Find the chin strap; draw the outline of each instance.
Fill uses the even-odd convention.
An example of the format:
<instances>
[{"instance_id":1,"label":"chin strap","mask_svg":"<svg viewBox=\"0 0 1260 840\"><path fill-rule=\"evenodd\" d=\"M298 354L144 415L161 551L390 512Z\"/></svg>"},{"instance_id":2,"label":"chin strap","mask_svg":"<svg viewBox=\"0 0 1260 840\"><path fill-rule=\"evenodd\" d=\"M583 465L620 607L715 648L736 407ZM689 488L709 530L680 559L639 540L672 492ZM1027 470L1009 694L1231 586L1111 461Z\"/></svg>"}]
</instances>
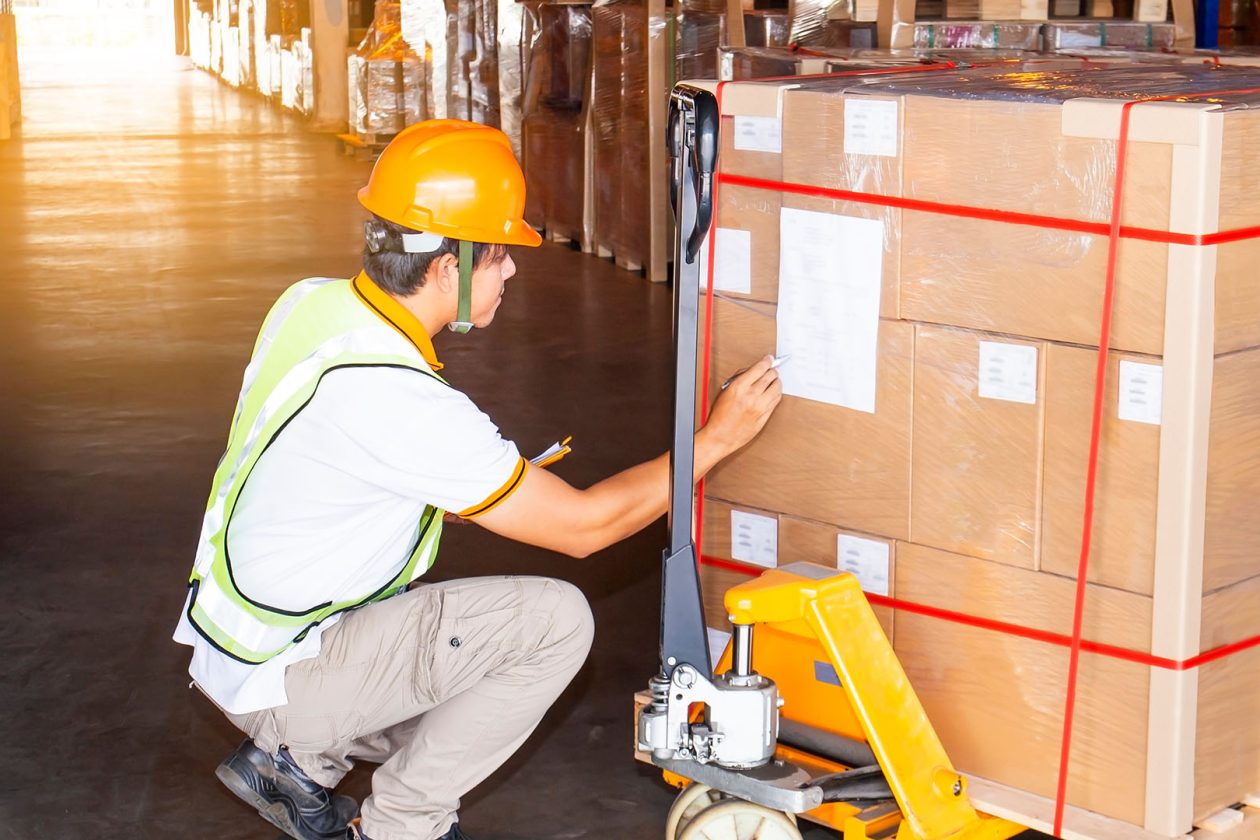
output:
<instances>
[{"instance_id":1,"label":"chin strap","mask_svg":"<svg viewBox=\"0 0 1260 840\"><path fill-rule=\"evenodd\" d=\"M449 324L448 328L452 331L461 334L467 334L474 326L471 320L472 276L474 259L473 254L473 246L471 242L461 240L459 244L458 266L459 276L459 294L457 308L457 319Z\"/></svg>"}]
</instances>

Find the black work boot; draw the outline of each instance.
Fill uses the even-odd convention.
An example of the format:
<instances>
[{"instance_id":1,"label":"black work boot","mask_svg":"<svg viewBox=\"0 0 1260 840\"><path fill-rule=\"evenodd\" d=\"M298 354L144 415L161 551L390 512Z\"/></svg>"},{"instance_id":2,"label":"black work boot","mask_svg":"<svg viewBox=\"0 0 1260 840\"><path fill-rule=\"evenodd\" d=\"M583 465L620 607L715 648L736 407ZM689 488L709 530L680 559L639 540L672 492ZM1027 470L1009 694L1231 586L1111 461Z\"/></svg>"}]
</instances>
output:
<instances>
[{"instance_id":1,"label":"black work boot","mask_svg":"<svg viewBox=\"0 0 1260 840\"><path fill-rule=\"evenodd\" d=\"M345 835L345 840L371 840L371 838L363 832L360 826L359 820L356 818L350 822ZM460 830L458 822L451 825L449 830L436 840L472 840Z\"/></svg>"},{"instance_id":2,"label":"black work boot","mask_svg":"<svg viewBox=\"0 0 1260 840\"><path fill-rule=\"evenodd\" d=\"M217 767L216 776L237 796L258 810L261 816L296 840L344 840L349 822L358 814L358 805L346 796L336 796L306 775L293 761L286 748L282 747L278 756L273 758L247 739Z\"/></svg>"}]
</instances>

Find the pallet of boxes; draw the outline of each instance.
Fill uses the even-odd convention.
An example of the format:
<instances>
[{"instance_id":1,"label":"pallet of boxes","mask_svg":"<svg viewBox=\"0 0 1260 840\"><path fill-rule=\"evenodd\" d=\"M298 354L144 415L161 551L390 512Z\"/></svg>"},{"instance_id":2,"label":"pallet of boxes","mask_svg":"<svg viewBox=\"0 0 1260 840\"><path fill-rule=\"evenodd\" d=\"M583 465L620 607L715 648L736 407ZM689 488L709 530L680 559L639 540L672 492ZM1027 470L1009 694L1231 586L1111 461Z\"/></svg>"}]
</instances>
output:
<instances>
[{"instance_id":1,"label":"pallet of boxes","mask_svg":"<svg viewBox=\"0 0 1260 840\"><path fill-rule=\"evenodd\" d=\"M426 67L402 35L400 3L387 1L376 3L373 22L361 43L347 58L349 133L340 136L348 153L361 148L377 153L402 129L425 118Z\"/></svg>"},{"instance_id":2,"label":"pallet of boxes","mask_svg":"<svg viewBox=\"0 0 1260 840\"><path fill-rule=\"evenodd\" d=\"M1174 838L1200 825L1255 831L1260 780L1260 518L1253 510L1260 487L1260 243L1260 70L1171 65L1047 71L984 68L725 85L712 282L702 304L701 364L710 400L723 379L768 353L783 354L784 402L755 442L713 471L702 488L699 538L707 621L716 633L727 629L720 596L760 568L804 559L851 571L859 577L953 762L970 776L978 808L1051 832L1061 773L1065 781L1063 838ZM1082 551L1089 474L1096 474L1087 553ZM1086 572L1080 636L1073 636L1082 553ZM1114 306L1100 366L1104 297L1110 284ZM1080 650L1074 703L1067 702L1072 646Z\"/></svg>"}]
</instances>

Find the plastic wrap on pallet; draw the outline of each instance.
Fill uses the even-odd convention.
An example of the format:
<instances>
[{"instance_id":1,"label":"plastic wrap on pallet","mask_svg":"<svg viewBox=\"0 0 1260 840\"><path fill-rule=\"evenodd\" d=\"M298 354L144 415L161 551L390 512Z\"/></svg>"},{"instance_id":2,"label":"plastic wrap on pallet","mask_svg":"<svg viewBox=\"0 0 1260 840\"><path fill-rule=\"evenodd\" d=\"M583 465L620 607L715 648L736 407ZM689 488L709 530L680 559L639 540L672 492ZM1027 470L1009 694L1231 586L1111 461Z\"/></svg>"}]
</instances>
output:
<instances>
[{"instance_id":1,"label":"plastic wrap on pallet","mask_svg":"<svg viewBox=\"0 0 1260 840\"><path fill-rule=\"evenodd\" d=\"M789 0L789 44L805 46L877 46L874 29L878 8L877 0ZM858 31L865 31L869 26L869 35L861 35L862 43L855 44L851 43L850 28L855 24L859 25Z\"/></svg>"},{"instance_id":2,"label":"plastic wrap on pallet","mask_svg":"<svg viewBox=\"0 0 1260 840\"><path fill-rule=\"evenodd\" d=\"M472 118L470 65L476 54L476 0L445 0L447 15L447 85L446 89L447 117L468 120ZM440 82L441 77L434 75L434 80Z\"/></svg>"},{"instance_id":3,"label":"plastic wrap on pallet","mask_svg":"<svg viewBox=\"0 0 1260 840\"><path fill-rule=\"evenodd\" d=\"M224 82L235 87L241 85L240 41L239 30L235 27L229 27L225 31L222 41L222 67L221 76Z\"/></svg>"},{"instance_id":4,"label":"plastic wrap on pallet","mask_svg":"<svg viewBox=\"0 0 1260 840\"><path fill-rule=\"evenodd\" d=\"M273 33L268 40L267 54L269 66L270 91L266 94L273 100L282 98L283 84L283 57L282 36Z\"/></svg>"},{"instance_id":5,"label":"plastic wrap on pallet","mask_svg":"<svg viewBox=\"0 0 1260 840\"><path fill-rule=\"evenodd\" d=\"M788 47L789 41L790 19L785 10L769 10L744 11L745 45L751 47Z\"/></svg>"},{"instance_id":6,"label":"plastic wrap on pallet","mask_svg":"<svg viewBox=\"0 0 1260 840\"><path fill-rule=\"evenodd\" d=\"M869 48L879 47L875 22L859 22L848 20L828 20L819 35L817 42L810 47Z\"/></svg>"},{"instance_id":7,"label":"plastic wrap on pallet","mask_svg":"<svg viewBox=\"0 0 1260 840\"><path fill-rule=\"evenodd\" d=\"M245 0L240 7L240 25L237 32L238 40L238 65L237 84L241 87L253 88L256 82L253 45L253 14L252 4Z\"/></svg>"},{"instance_id":8,"label":"plastic wrap on pallet","mask_svg":"<svg viewBox=\"0 0 1260 840\"><path fill-rule=\"evenodd\" d=\"M298 109L300 113L309 116L314 115L315 103L314 62L314 54L310 44L311 32L310 28L303 28L300 42L302 47L299 54L300 64L300 83L301 87L298 100Z\"/></svg>"},{"instance_id":9,"label":"plastic wrap on pallet","mask_svg":"<svg viewBox=\"0 0 1260 840\"><path fill-rule=\"evenodd\" d=\"M519 159L522 152L521 130L524 84L522 44L525 10L525 5L517 0L494 0L497 1L499 117L498 125L512 142L514 150Z\"/></svg>"},{"instance_id":10,"label":"plastic wrap on pallet","mask_svg":"<svg viewBox=\"0 0 1260 840\"><path fill-rule=\"evenodd\" d=\"M586 122L592 54L592 8L583 4L530 3L527 7L527 60L522 107L522 157L527 185L527 220L537 227L550 226L575 239L588 240L590 236L586 203L587 151L588 140Z\"/></svg>"},{"instance_id":11,"label":"plastic wrap on pallet","mask_svg":"<svg viewBox=\"0 0 1260 840\"><path fill-rule=\"evenodd\" d=\"M424 112L431 118L445 118L449 116L447 100L448 54L448 16L446 4L440 0L401 0L400 7L401 26L403 38L423 61L425 77L431 82L425 88Z\"/></svg>"},{"instance_id":12,"label":"plastic wrap on pallet","mask_svg":"<svg viewBox=\"0 0 1260 840\"><path fill-rule=\"evenodd\" d=\"M189 53L190 59L195 66L207 71L212 67L211 58L211 20L209 15L194 8L191 12L189 19Z\"/></svg>"},{"instance_id":13,"label":"plastic wrap on pallet","mask_svg":"<svg viewBox=\"0 0 1260 840\"><path fill-rule=\"evenodd\" d=\"M281 106L288 110L297 110L300 90L301 68L300 58L290 48L280 50L281 80Z\"/></svg>"},{"instance_id":14,"label":"plastic wrap on pallet","mask_svg":"<svg viewBox=\"0 0 1260 840\"><path fill-rule=\"evenodd\" d=\"M1176 25L1169 23L1142 23L1131 21L1080 21L1076 22L1052 22L1045 24L1043 29L1045 49L1051 51L1103 47L1115 47L1139 50L1170 50L1175 47Z\"/></svg>"},{"instance_id":15,"label":"plastic wrap on pallet","mask_svg":"<svg viewBox=\"0 0 1260 840\"><path fill-rule=\"evenodd\" d=\"M904 30L911 29L910 46L917 49L1007 49L1034 51L1041 49L1041 23L1017 21L943 22L939 21L921 21L914 23L896 23L893 28L892 43L903 44Z\"/></svg>"},{"instance_id":16,"label":"plastic wrap on pallet","mask_svg":"<svg viewBox=\"0 0 1260 840\"><path fill-rule=\"evenodd\" d=\"M643 264L649 257L653 233L648 180L643 174L650 171L650 147L658 138L648 136L648 68L651 43L667 37L668 20L649 16L641 0L598 0L593 6L593 66L594 230L598 244L626 262Z\"/></svg>"},{"instance_id":17,"label":"plastic wrap on pallet","mask_svg":"<svg viewBox=\"0 0 1260 840\"><path fill-rule=\"evenodd\" d=\"M501 121L501 112L498 66L499 58L497 12L498 0L471 0L473 19L471 50L468 63L469 104L470 118L477 123L498 127Z\"/></svg>"},{"instance_id":18,"label":"plastic wrap on pallet","mask_svg":"<svg viewBox=\"0 0 1260 840\"><path fill-rule=\"evenodd\" d=\"M215 21L211 20L209 27L210 48L209 57L209 64L207 69L214 73L219 73L222 66L223 47L222 40L222 29Z\"/></svg>"},{"instance_id":19,"label":"plastic wrap on pallet","mask_svg":"<svg viewBox=\"0 0 1260 840\"><path fill-rule=\"evenodd\" d=\"M675 18L675 76L676 80L695 79L715 79L718 74L718 49L727 42L726 15L722 13L695 11L684 11Z\"/></svg>"},{"instance_id":20,"label":"plastic wrap on pallet","mask_svg":"<svg viewBox=\"0 0 1260 840\"><path fill-rule=\"evenodd\" d=\"M354 53L347 59L350 129L358 135L391 135L424 118L424 108L426 81L424 64L403 36L400 3L383 0L375 6L374 19Z\"/></svg>"}]
</instances>

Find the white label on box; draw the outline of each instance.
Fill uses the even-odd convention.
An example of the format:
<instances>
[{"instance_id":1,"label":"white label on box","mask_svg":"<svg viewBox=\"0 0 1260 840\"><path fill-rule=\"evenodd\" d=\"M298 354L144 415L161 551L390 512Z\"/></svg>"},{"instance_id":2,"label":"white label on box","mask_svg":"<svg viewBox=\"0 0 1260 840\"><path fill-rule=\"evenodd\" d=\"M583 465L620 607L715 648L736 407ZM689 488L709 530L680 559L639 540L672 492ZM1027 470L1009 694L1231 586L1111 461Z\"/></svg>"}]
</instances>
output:
<instances>
[{"instance_id":1,"label":"white label on box","mask_svg":"<svg viewBox=\"0 0 1260 840\"><path fill-rule=\"evenodd\" d=\"M896 100L884 100L868 99L858 96L845 97L844 112L844 153L849 154L859 154L894 157L898 154L898 104Z\"/></svg>"},{"instance_id":2,"label":"white label on box","mask_svg":"<svg viewBox=\"0 0 1260 840\"><path fill-rule=\"evenodd\" d=\"M732 556L734 560L771 568L777 566L777 519L736 510L731 510L731 534Z\"/></svg>"},{"instance_id":3,"label":"white label on box","mask_svg":"<svg viewBox=\"0 0 1260 840\"><path fill-rule=\"evenodd\" d=\"M791 355L779 369L785 394L868 412L875 412L876 374L884 233L882 220L866 219L788 208L781 209L779 301L776 318L777 328L776 355Z\"/></svg>"},{"instance_id":4,"label":"white label on box","mask_svg":"<svg viewBox=\"0 0 1260 840\"><path fill-rule=\"evenodd\" d=\"M750 294L752 290L751 281L751 231L728 228L716 228L714 287L715 291L721 291Z\"/></svg>"},{"instance_id":5,"label":"white label on box","mask_svg":"<svg viewBox=\"0 0 1260 840\"><path fill-rule=\"evenodd\" d=\"M888 543L844 534L840 534L837 539L838 568L853 574L858 580L864 591L887 596L890 592L890 552Z\"/></svg>"},{"instance_id":6,"label":"white label on box","mask_svg":"<svg viewBox=\"0 0 1260 840\"><path fill-rule=\"evenodd\" d=\"M1037 347L1031 346L979 341L979 396L987 398L1029 404L1037 404Z\"/></svg>"},{"instance_id":7,"label":"white label on box","mask_svg":"<svg viewBox=\"0 0 1260 840\"><path fill-rule=\"evenodd\" d=\"M715 669L731 638L732 633L711 627L706 627L711 661L711 669Z\"/></svg>"},{"instance_id":8,"label":"white label on box","mask_svg":"<svg viewBox=\"0 0 1260 840\"><path fill-rule=\"evenodd\" d=\"M734 149L742 151L781 153L782 147L782 134L781 119L773 117L734 116Z\"/></svg>"},{"instance_id":9,"label":"white label on box","mask_svg":"<svg viewBox=\"0 0 1260 840\"><path fill-rule=\"evenodd\" d=\"M1162 416L1162 366L1121 360L1119 364L1119 404L1118 415L1121 420L1160 425Z\"/></svg>"}]
</instances>

